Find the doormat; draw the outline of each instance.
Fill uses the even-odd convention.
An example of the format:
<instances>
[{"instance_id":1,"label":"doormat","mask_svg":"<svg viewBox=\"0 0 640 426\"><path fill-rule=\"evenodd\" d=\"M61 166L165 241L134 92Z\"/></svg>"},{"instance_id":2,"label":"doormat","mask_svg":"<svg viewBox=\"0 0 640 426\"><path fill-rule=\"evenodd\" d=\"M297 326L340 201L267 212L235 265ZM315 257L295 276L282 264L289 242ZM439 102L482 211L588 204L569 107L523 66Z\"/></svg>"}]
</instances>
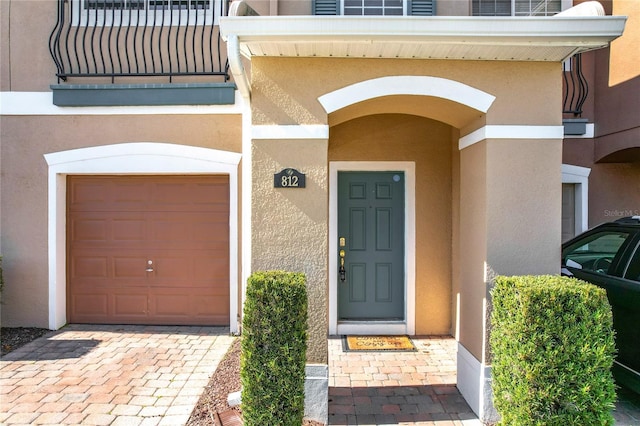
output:
<instances>
[{"instance_id":1,"label":"doormat","mask_svg":"<svg viewBox=\"0 0 640 426\"><path fill-rule=\"evenodd\" d=\"M372 352L379 351L415 351L417 350L411 339L407 336L343 336L343 349L345 352L358 351Z\"/></svg>"}]
</instances>

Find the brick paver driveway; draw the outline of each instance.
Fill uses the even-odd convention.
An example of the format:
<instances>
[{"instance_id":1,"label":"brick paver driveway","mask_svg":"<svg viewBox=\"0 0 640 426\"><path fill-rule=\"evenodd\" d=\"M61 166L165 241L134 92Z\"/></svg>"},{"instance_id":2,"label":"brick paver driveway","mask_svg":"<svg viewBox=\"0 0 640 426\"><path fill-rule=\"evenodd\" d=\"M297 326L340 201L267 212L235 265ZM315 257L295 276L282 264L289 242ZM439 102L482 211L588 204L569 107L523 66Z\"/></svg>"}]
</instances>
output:
<instances>
[{"instance_id":1,"label":"brick paver driveway","mask_svg":"<svg viewBox=\"0 0 640 426\"><path fill-rule=\"evenodd\" d=\"M0 423L5 425L38 424L128 425L184 425L203 390L233 340L228 329L220 327L102 326L72 325L52 333L10 353L0 360Z\"/></svg>"}]
</instances>

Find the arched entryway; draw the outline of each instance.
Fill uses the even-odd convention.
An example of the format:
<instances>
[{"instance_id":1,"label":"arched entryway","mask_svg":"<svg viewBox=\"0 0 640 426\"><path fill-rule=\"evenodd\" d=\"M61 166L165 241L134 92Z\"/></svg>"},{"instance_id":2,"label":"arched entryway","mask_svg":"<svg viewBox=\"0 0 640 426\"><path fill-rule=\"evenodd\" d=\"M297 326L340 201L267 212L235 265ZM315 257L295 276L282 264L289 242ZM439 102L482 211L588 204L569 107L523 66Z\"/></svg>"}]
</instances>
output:
<instances>
[{"instance_id":1,"label":"arched entryway","mask_svg":"<svg viewBox=\"0 0 640 426\"><path fill-rule=\"evenodd\" d=\"M394 76L362 81L318 98L327 111L330 125L328 154L329 170L329 334L378 334L441 335L453 333L457 316L453 298L455 281L453 272L455 220L459 207L459 152L460 130L481 121L495 98L491 95L456 81L431 76ZM357 230L344 227L361 227L369 220L367 240L375 253L381 224L389 227L380 214L394 216L394 212L385 205L370 206L355 218L340 217L341 204L348 203L340 182L356 172L356 186L364 179L373 179L370 185L376 185L376 175L393 174L400 184L396 191L402 190L403 205L395 210L404 232L389 232L385 227L381 231L403 240L397 243L398 255L390 256L391 247L377 247L382 261L376 261L373 254L364 255L373 263L349 262L351 243L344 234L357 235ZM384 304L401 303L402 308L387 316L374 306ZM389 270L402 270L393 285L401 287L400 297L390 290ZM342 251L344 255L352 280L341 279ZM358 274L367 274L369 284L358 283ZM369 209L372 218L364 219ZM354 247L354 255L363 249ZM353 305L356 313L348 312Z\"/></svg>"}]
</instances>

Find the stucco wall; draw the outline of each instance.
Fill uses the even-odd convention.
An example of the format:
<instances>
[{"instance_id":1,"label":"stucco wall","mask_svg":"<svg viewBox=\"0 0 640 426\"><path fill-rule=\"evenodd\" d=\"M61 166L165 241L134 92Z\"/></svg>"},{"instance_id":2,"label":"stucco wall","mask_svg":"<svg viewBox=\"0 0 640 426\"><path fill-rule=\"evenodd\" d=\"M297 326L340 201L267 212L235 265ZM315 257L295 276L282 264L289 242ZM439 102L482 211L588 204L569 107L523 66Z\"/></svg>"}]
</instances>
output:
<instances>
[{"instance_id":1,"label":"stucco wall","mask_svg":"<svg viewBox=\"0 0 640 426\"><path fill-rule=\"evenodd\" d=\"M636 1L618 0L614 0L612 14L622 16L628 17L623 35L611 43L610 54L610 62L609 85L614 86L627 81L640 78L640 49L637 48L640 43L640 2Z\"/></svg>"},{"instance_id":2,"label":"stucco wall","mask_svg":"<svg viewBox=\"0 0 640 426\"><path fill-rule=\"evenodd\" d=\"M415 161L416 171L416 334L448 335L451 331L451 237L452 158L450 125L411 115L384 114L368 116L346 122L331 128L329 147L329 161Z\"/></svg>"},{"instance_id":3,"label":"stucco wall","mask_svg":"<svg viewBox=\"0 0 640 426\"><path fill-rule=\"evenodd\" d=\"M306 273L309 302L309 339L307 358L310 363L327 363L327 282L328 186L327 140L258 140L253 142L252 231L252 271L275 269ZM306 175L306 188L274 188L274 174L289 166Z\"/></svg>"},{"instance_id":4,"label":"stucco wall","mask_svg":"<svg viewBox=\"0 0 640 426\"><path fill-rule=\"evenodd\" d=\"M560 168L562 151L561 140L489 140L478 143L461 151L461 249L461 301L460 305L461 313L468 319L461 322L460 341L478 360L486 360L488 355L487 335L483 334L485 317L483 313L484 305L492 278L499 275L558 274L560 269L561 172Z\"/></svg>"},{"instance_id":5,"label":"stucco wall","mask_svg":"<svg viewBox=\"0 0 640 426\"><path fill-rule=\"evenodd\" d=\"M325 124L328 116L316 98L322 95L357 82L392 75L419 75L445 78L460 82L494 95L496 99L487 115L487 124L527 124L538 125L561 124L561 63L550 63L483 61L401 60L381 59L287 58L274 58L254 57L252 61L252 91L253 124Z\"/></svg>"},{"instance_id":6,"label":"stucco wall","mask_svg":"<svg viewBox=\"0 0 640 426\"><path fill-rule=\"evenodd\" d=\"M10 90L9 53L9 33L10 26L9 24L10 8L11 3L6 1L1 1L0 4L0 91L6 91Z\"/></svg>"},{"instance_id":7,"label":"stucco wall","mask_svg":"<svg viewBox=\"0 0 640 426\"><path fill-rule=\"evenodd\" d=\"M22 1L11 0L13 1L2 1L2 65L2 91L45 91L49 89L49 85L58 82L55 76L56 68L49 52L49 36L56 23L57 1L38 0Z\"/></svg>"},{"instance_id":8,"label":"stucco wall","mask_svg":"<svg viewBox=\"0 0 640 426\"><path fill-rule=\"evenodd\" d=\"M3 294L2 326L29 326L48 327L48 236L47 232L48 220L47 200L48 170L44 154L77 148L127 142L162 142L206 147L235 152L241 152L241 119L239 115L209 116L172 115L174 116L3 116L0 127L2 180L1 185L2 195L1 234L5 290Z\"/></svg>"},{"instance_id":9,"label":"stucco wall","mask_svg":"<svg viewBox=\"0 0 640 426\"><path fill-rule=\"evenodd\" d=\"M460 316L465 320L460 322L459 340L478 360L482 360L482 347L484 328L483 300L486 294L486 285L484 275L487 256L487 154L486 143L482 142L466 148L460 152L460 256L459 260L460 286L455 296L459 301Z\"/></svg>"},{"instance_id":10,"label":"stucco wall","mask_svg":"<svg viewBox=\"0 0 640 426\"><path fill-rule=\"evenodd\" d=\"M602 163L593 165L589 177L589 228L601 223L615 220L625 216L640 215L640 162L632 162L630 163Z\"/></svg>"}]
</instances>

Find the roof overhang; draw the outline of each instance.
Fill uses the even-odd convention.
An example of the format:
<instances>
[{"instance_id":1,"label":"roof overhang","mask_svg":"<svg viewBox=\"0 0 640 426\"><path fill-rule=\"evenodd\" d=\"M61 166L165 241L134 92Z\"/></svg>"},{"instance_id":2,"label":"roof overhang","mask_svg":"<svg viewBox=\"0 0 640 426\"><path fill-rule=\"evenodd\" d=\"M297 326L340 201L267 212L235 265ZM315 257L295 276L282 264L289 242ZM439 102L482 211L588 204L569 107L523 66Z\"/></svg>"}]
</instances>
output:
<instances>
[{"instance_id":1,"label":"roof overhang","mask_svg":"<svg viewBox=\"0 0 640 426\"><path fill-rule=\"evenodd\" d=\"M230 16L221 18L220 27L222 38L237 50L230 53L230 61L235 60L240 54L250 59L255 56L266 57L310 57L475 60L522 61L548 61L559 62L578 53L605 47L613 40L622 35L626 20L625 16L566 16L544 17L451 17L447 16L425 17L395 17L299 16Z\"/></svg>"},{"instance_id":2,"label":"roof overhang","mask_svg":"<svg viewBox=\"0 0 640 426\"><path fill-rule=\"evenodd\" d=\"M365 58L390 58L528 61L561 61L577 53L604 47L622 34L627 17L621 16L509 17L414 17L278 16L251 17L222 17L220 25L223 40L233 33L238 39L242 56L309 57Z\"/></svg>"}]
</instances>

